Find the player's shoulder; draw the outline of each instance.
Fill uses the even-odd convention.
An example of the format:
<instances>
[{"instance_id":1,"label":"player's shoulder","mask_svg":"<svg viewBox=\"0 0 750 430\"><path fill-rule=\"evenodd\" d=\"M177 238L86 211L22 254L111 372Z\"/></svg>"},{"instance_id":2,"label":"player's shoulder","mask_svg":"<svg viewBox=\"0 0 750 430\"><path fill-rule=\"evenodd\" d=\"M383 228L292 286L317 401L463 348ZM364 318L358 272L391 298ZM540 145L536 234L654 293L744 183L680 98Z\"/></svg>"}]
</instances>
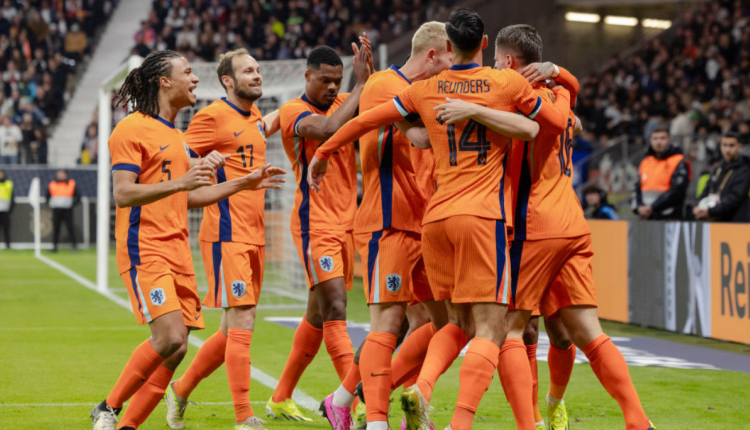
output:
<instances>
[{"instance_id":1,"label":"player's shoulder","mask_svg":"<svg viewBox=\"0 0 750 430\"><path fill-rule=\"evenodd\" d=\"M148 117L140 112L133 112L117 123L110 138L119 138L131 136L139 133L146 128L151 128L151 118Z\"/></svg>"},{"instance_id":2,"label":"player's shoulder","mask_svg":"<svg viewBox=\"0 0 750 430\"><path fill-rule=\"evenodd\" d=\"M283 117L283 113L288 112L302 110L311 110L311 107L300 97L298 97L288 101L281 106L280 113Z\"/></svg>"},{"instance_id":3,"label":"player's shoulder","mask_svg":"<svg viewBox=\"0 0 750 430\"><path fill-rule=\"evenodd\" d=\"M221 100L217 100L206 106L197 111L193 117L191 122L198 120L207 120L215 118L217 116L221 115L222 111L222 104L224 104Z\"/></svg>"}]
</instances>

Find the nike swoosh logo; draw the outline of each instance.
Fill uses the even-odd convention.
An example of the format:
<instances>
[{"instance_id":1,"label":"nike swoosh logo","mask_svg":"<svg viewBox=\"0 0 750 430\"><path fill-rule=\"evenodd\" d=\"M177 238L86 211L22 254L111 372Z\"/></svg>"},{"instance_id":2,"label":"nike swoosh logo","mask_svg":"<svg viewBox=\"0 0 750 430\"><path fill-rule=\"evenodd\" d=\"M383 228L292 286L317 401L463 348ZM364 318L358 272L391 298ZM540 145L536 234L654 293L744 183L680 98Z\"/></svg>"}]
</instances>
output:
<instances>
[{"instance_id":1,"label":"nike swoosh logo","mask_svg":"<svg viewBox=\"0 0 750 430\"><path fill-rule=\"evenodd\" d=\"M171 146L171 144L163 147L160 146L160 151L162 151L170 146Z\"/></svg>"},{"instance_id":2,"label":"nike swoosh logo","mask_svg":"<svg viewBox=\"0 0 750 430\"><path fill-rule=\"evenodd\" d=\"M311 355L305 354L304 353L305 357L315 357L315 355Z\"/></svg>"},{"instance_id":3,"label":"nike swoosh logo","mask_svg":"<svg viewBox=\"0 0 750 430\"><path fill-rule=\"evenodd\" d=\"M242 131L238 133L234 133L234 137L237 137L243 133L244 133L245 130L242 130Z\"/></svg>"},{"instance_id":4,"label":"nike swoosh logo","mask_svg":"<svg viewBox=\"0 0 750 430\"><path fill-rule=\"evenodd\" d=\"M201 316L202 315L199 315L195 317L196 322Z\"/></svg>"},{"instance_id":5,"label":"nike swoosh logo","mask_svg":"<svg viewBox=\"0 0 750 430\"><path fill-rule=\"evenodd\" d=\"M371 377L386 376L388 376L388 374L377 374L371 373Z\"/></svg>"}]
</instances>

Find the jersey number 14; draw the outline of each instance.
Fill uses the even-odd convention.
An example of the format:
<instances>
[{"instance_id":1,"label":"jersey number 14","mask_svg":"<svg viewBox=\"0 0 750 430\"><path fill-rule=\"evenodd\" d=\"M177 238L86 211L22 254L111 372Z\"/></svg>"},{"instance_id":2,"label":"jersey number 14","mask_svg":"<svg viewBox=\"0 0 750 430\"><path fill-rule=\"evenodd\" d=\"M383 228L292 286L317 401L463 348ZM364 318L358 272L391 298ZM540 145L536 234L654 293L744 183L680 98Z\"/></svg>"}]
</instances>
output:
<instances>
[{"instance_id":1,"label":"jersey number 14","mask_svg":"<svg viewBox=\"0 0 750 430\"><path fill-rule=\"evenodd\" d=\"M457 151L477 152L477 165L485 165L487 160L487 153L491 145L487 139L486 126L480 124L473 120L469 120L467 124L464 128L458 141L456 143L455 125L450 123L447 127L448 140L449 148L450 166L458 166ZM476 140L471 142L471 138L476 130Z\"/></svg>"}]
</instances>

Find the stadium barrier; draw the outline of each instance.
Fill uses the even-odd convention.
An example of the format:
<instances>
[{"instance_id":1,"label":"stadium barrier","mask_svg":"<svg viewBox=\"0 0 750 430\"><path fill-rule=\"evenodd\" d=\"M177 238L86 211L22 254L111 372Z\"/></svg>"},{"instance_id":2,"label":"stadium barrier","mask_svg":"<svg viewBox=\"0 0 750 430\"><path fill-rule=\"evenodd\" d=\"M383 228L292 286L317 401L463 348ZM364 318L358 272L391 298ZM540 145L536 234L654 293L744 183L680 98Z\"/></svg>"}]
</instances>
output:
<instances>
[{"instance_id":1,"label":"stadium barrier","mask_svg":"<svg viewBox=\"0 0 750 430\"><path fill-rule=\"evenodd\" d=\"M658 328L676 332L750 344L750 224L729 224L698 222L654 222L590 221L594 252L593 267L601 318Z\"/></svg>"}]
</instances>

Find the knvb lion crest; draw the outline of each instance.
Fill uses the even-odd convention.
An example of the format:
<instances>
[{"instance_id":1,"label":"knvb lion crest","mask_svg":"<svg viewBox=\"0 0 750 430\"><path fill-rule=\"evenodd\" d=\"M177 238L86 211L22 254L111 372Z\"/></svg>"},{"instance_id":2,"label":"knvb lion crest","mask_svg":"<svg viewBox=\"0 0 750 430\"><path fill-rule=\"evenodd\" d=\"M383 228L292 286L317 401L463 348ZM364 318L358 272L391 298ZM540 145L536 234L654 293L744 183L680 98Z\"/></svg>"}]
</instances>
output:
<instances>
[{"instance_id":1,"label":"knvb lion crest","mask_svg":"<svg viewBox=\"0 0 750 430\"><path fill-rule=\"evenodd\" d=\"M260 135L264 137L265 140L265 129L262 121L257 121L256 124L258 128Z\"/></svg>"},{"instance_id":2,"label":"knvb lion crest","mask_svg":"<svg viewBox=\"0 0 750 430\"><path fill-rule=\"evenodd\" d=\"M232 288L232 294L237 298L241 298L246 292L246 286L245 282L241 281L237 280L239 281L235 281L231 284Z\"/></svg>"},{"instance_id":3,"label":"knvb lion crest","mask_svg":"<svg viewBox=\"0 0 750 430\"><path fill-rule=\"evenodd\" d=\"M163 289L161 288L155 288L150 292L149 296L152 303L157 306L161 306L162 304L166 302L166 297Z\"/></svg>"},{"instance_id":4,"label":"knvb lion crest","mask_svg":"<svg viewBox=\"0 0 750 430\"><path fill-rule=\"evenodd\" d=\"M334 268L334 263L332 258L328 256L324 256L319 259L319 263L322 270L326 272L331 272Z\"/></svg>"},{"instance_id":5,"label":"knvb lion crest","mask_svg":"<svg viewBox=\"0 0 750 430\"><path fill-rule=\"evenodd\" d=\"M402 280L400 275L396 274L391 274L386 277L386 287L389 292L394 293L398 292L401 288L402 284Z\"/></svg>"}]
</instances>

